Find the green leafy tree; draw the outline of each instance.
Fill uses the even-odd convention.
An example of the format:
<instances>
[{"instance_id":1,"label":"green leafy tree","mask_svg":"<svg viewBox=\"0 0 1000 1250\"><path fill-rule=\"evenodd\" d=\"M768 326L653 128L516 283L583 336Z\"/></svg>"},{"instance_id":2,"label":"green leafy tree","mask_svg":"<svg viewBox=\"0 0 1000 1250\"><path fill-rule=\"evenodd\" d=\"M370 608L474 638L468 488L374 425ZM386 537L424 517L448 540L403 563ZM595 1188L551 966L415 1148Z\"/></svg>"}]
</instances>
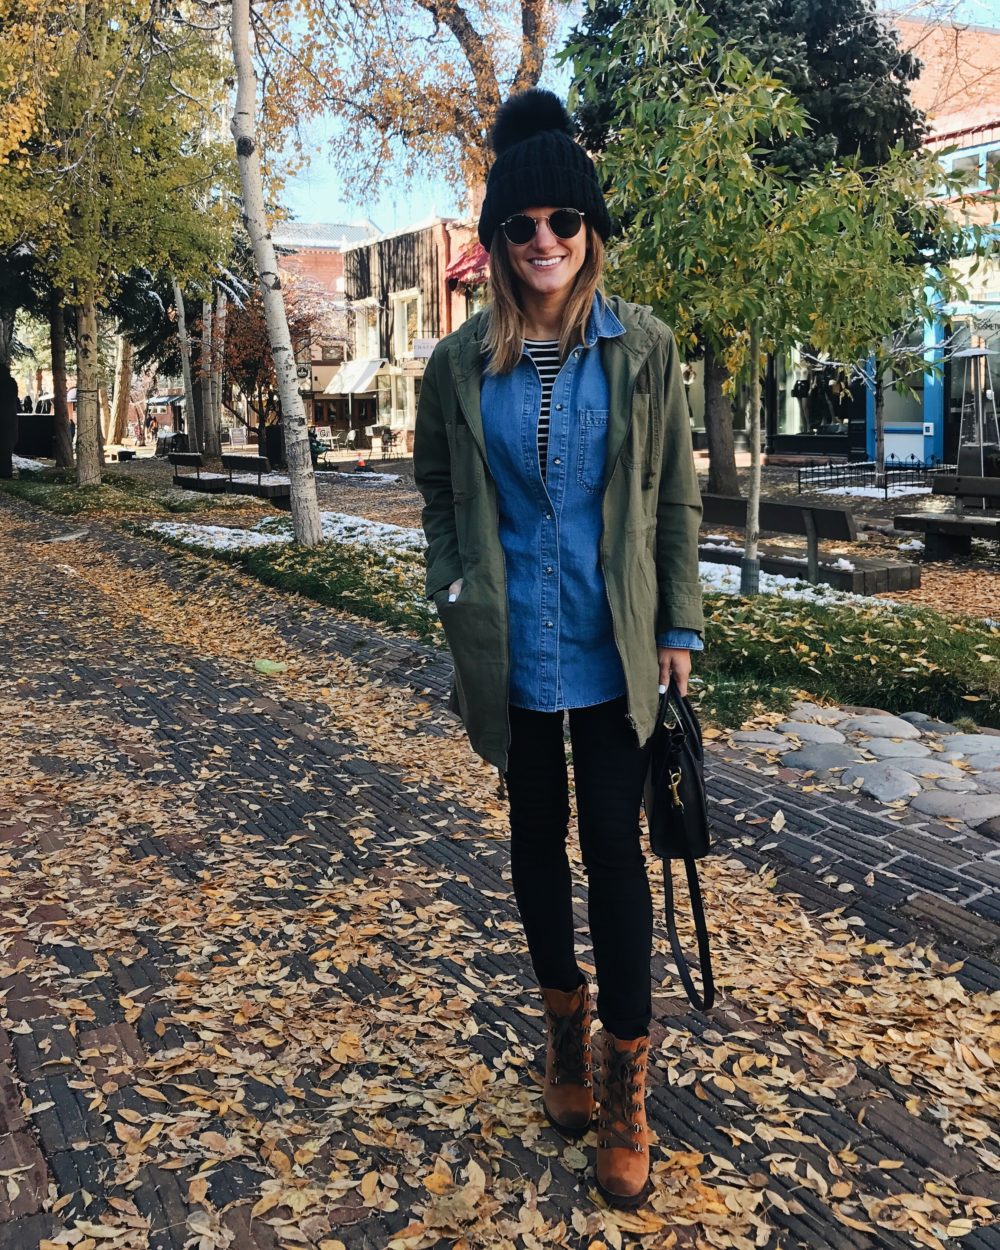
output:
<instances>
[{"instance_id":1,"label":"green leafy tree","mask_svg":"<svg viewBox=\"0 0 1000 1250\"><path fill-rule=\"evenodd\" d=\"M856 157L864 168L878 167L901 145L906 150L918 149L925 132L924 118L909 98L909 85L919 74L919 61L901 49L896 35L868 0L702 0L701 13L720 41L698 42L703 72L719 76L715 49L735 44L749 61L770 72L799 103L808 126L791 133L769 135L768 162L790 179L802 177L834 160ZM584 142L593 152L603 151L619 117L619 102L637 89L643 72L643 54L638 47L625 47L619 37L622 22L631 27L659 10L645 0L595 0L571 36L570 51L575 58L579 92L575 116ZM727 376L710 329L688 354L705 353L706 431L710 455L709 489L723 493L738 492ZM689 48L680 41L658 52L663 70L683 76L689 67ZM606 54L611 43L622 50L614 59Z\"/></svg>"},{"instance_id":2,"label":"green leafy tree","mask_svg":"<svg viewBox=\"0 0 1000 1250\"><path fill-rule=\"evenodd\" d=\"M708 340L733 380L744 378L748 386L752 466L744 573L745 591L756 590L760 460L760 372L764 353L784 350L804 341L849 363L866 357L896 325L930 313L937 300L954 298L962 289L947 265L922 272L924 241L930 234L946 245L959 233L944 200L929 198L937 185L956 191L933 155L895 148L879 168L866 168L855 158L792 178L774 156L777 146L806 133L806 116L784 85L710 32L703 17L668 0L653 0L618 23L615 37L599 52L577 53L584 99L598 88L599 75L586 73L593 57L612 65L627 55L639 63L619 104L619 119L601 161L612 212L627 224L612 253L617 280L627 295L651 303L666 315L683 346L694 346L700 336ZM679 70L673 49L686 47L688 63Z\"/></svg>"}]
</instances>

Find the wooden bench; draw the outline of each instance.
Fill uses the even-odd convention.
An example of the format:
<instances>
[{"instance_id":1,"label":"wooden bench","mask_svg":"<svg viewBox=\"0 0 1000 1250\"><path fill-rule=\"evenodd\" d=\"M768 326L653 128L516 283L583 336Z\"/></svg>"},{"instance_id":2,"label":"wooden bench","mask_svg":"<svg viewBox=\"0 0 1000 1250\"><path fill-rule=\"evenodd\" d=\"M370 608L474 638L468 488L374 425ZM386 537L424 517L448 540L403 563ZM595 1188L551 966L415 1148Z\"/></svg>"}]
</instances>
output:
<instances>
[{"instance_id":1,"label":"wooden bench","mask_svg":"<svg viewBox=\"0 0 1000 1250\"><path fill-rule=\"evenodd\" d=\"M226 479L223 474L203 473L203 456L197 452L169 452L167 458L174 468L173 485L179 488L211 493L220 493L226 489ZM194 473L179 473L182 468L193 469Z\"/></svg>"},{"instance_id":2,"label":"wooden bench","mask_svg":"<svg viewBox=\"0 0 1000 1250\"><path fill-rule=\"evenodd\" d=\"M963 510L966 504L974 501L993 510L1000 509L1000 478L947 474L934 476L932 487L933 494L954 497L955 511L949 514L926 513L898 516L894 518L895 529L924 532L925 536L924 559L935 560L971 554L972 538L1000 541L1000 516L970 515Z\"/></svg>"},{"instance_id":3,"label":"wooden bench","mask_svg":"<svg viewBox=\"0 0 1000 1250\"><path fill-rule=\"evenodd\" d=\"M267 499L280 507L290 504L290 483L286 477L272 474L271 465L266 457L222 453L222 464L228 475L228 490L233 493L248 494ZM274 476L278 479L265 482L264 478Z\"/></svg>"},{"instance_id":4,"label":"wooden bench","mask_svg":"<svg viewBox=\"0 0 1000 1250\"><path fill-rule=\"evenodd\" d=\"M760 551L761 571L793 577L804 577L811 583L823 582L836 588L863 595L912 589L920 586L920 567L910 562L852 555L832 561L821 559L819 545L821 541L857 542L857 527L851 510L829 506L762 500L760 506L760 532L764 533L806 537L806 559L788 550ZM745 529L747 506L746 498L704 494L702 526L722 525ZM702 543L699 549L701 560L730 564L738 561L742 547L718 546Z\"/></svg>"}]
</instances>

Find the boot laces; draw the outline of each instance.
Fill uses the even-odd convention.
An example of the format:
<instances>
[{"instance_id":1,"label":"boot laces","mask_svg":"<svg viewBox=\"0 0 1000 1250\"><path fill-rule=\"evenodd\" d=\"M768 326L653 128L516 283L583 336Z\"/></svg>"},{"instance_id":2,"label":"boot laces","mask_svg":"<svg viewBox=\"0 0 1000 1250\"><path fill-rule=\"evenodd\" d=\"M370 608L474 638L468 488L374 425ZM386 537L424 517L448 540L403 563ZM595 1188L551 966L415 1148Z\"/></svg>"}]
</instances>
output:
<instances>
[{"instance_id":1,"label":"boot laces","mask_svg":"<svg viewBox=\"0 0 1000 1250\"><path fill-rule=\"evenodd\" d=\"M642 1109L638 1096L641 1090L640 1076L643 1069L646 1050L644 1045L633 1052L621 1051L610 1046L605 1055L605 1070L601 1101L600 1127L607 1132L600 1142L602 1148L617 1146L638 1152L645 1148L641 1138L641 1124L638 1116Z\"/></svg>"},{"instance_id":2,"label":"boot laces","mask_svg":"<svg viewBox=\"0 0 1000 1250\"><path fill-rule=\"evenodd\" d=\"M582 1003L573 1013L567 1016L549 1014L556 1082L590 1085L590 1042L586 1024L586 1005Z\"/></svg>"}]
</instances>

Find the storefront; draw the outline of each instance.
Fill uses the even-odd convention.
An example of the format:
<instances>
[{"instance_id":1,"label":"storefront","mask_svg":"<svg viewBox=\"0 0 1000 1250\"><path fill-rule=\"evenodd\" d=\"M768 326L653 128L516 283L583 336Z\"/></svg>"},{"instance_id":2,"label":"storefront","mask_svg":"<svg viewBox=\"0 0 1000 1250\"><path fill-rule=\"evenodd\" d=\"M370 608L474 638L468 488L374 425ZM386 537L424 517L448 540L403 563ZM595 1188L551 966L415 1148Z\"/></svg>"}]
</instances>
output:
<instances>
[{"instance_id":1,"label":"storefront","mask_svg":"<svg viewBox=\"0 0 1000 1250\"><path fill-rule=\"evenodd\" d=\"M866 414L868 389L862 381L848 386L836 367L797 347L785 357L773 357L769 360L765 382L765 447L770 456L784 456L857 459L866 457Z\"/></svg>"}]
</instances>

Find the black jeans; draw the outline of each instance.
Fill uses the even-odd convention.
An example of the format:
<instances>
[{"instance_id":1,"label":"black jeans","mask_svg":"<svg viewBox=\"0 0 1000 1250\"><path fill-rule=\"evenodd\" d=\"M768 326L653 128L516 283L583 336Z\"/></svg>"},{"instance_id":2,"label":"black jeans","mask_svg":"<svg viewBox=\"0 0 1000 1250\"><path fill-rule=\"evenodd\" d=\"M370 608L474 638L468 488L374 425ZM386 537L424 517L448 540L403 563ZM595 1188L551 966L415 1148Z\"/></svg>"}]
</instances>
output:
<instances>
[{"instance_id":1,"label":"black jeans","mask_svg":"<svg viewBox=\"0 0 1000 1250\"><path fill-rule=\"evenodd\" d=\"M623 698L569 712L581 853L588 881L588 909L598 987L598 1015L604 1026L618 1038L634 1038L647 1032L651 1016L652 900L641 841L639 813L649 749L637 747ZM512 882L539 986L569 991L582 979L575 957L571 875L566 850L569 815L567 760L564 745L564 712L537 712L510 706L511 741L506 779L510 803Z\"/></svg>"}]
</instances>

